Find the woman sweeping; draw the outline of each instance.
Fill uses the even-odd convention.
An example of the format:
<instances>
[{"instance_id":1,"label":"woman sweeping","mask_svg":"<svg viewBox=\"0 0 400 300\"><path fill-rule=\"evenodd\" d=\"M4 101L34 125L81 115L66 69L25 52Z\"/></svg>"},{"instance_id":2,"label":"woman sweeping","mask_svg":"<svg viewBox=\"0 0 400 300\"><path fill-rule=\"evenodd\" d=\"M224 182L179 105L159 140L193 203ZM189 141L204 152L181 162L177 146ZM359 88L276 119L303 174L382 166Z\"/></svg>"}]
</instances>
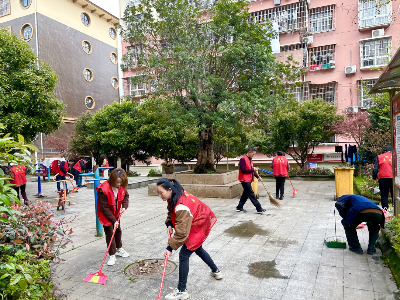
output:
<instances>
[{"instance_id":1,"label":"woman sweeping","mask_svg":"<svg viewBox=\"0 0 400 300\"><path fill-rule=\"evenodd\" d=\"M124 170L119 167L111 172L109 179L101 184L97 187L98 201L97 210L97 214L99 221L103 226L106 237L107 246L109 245L113 232L114 228L117 227L114 238L111 243L109 253L110 257L107 263L110 266L114 265L116 261L116 256L124 257L125 258L130 256L122 247L122 233L120 223L118 220L119 215L122 215L128 207L129 203L129 195L126 189L128 182L126 174Z\"/></svg>"},{"instance_id":2,"label":"woman sweeping","mask_svg":"<svg viewBox=\"0 0 400 300\"><path fill-rule=\"evenodd\" d=\"M194 196L184 191L178 181L162 178L157 183L157 192L161 199L168 202L168 216L166 222L168 233L175 231L174 235L168 241L168 246L165 251L165 255L168 259L173 251L182 246L179 256L179 282L178 286L173 293L167 295L165 299L170 300L177 300L188 299L189 297L186 287L189 269L189 258L194 251L211 269L211 276L215 277L217 280L222 279L222 273L215 264L208 253L203 249L202 245L208 236L213 226L217 220L214 214L209 207Z\"/></svg>"},{"instance_id":3,"label":"woman sweeping","mask_svg":"<svg viewBox=\"0 0 400 300\"><path fill-rule=\"evenodd\" d=\"M13 180L9 182L14 185L11 187L16 190L18 199L20 199L19 191L21 190L21 194L24 200L24 204L27 205L29 204L29 199L28 201L25 189L26 191L26 185L27 181L26 174L26 167L22 165L15 165L10 168L9 173L10 178Z\"/></svg>"}]
</instances>

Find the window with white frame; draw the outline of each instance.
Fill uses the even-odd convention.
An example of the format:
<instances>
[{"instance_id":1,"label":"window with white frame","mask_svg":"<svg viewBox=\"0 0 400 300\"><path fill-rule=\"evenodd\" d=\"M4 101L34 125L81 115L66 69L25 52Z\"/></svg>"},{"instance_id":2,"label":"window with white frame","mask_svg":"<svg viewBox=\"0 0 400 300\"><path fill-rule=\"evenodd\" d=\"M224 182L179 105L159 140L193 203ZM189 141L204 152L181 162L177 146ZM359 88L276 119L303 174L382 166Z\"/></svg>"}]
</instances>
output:
<instances>
[{"instance_id":1,"label":"window with white frame","mask_svg":"<svg viewBox=\"0 0 400 300\"><path fill-rule=\"evenodd\" d=\"M373 0L359 0L358 7L358 18L359 28L365 28L388 24L392 21L392 6L391 1Z\"/></svg>"},{"instance_id":2,"label":"window with white frame","mask_svg":"<svg viewBox=\"0 0 400 300\"><path fill-rule=\"evenodd\" d=\"M335 45L328 45L326 46L316 47L308 49L309 69L311 71L315 71L325 69L330 69L335 68Z\"/></svg>"},{"instance_id":3,"label":"window with white frame","mask_svg":"<svg viewBox=\"0 0 400 300\"><path fill-rule=\"evenodd\" d=\"M372 98L368 93L376 83L378 79L367 79L363 80L359 80L358 83L358 90L359 106L365 108L369 108L373 106L374 106L374 102Z\"/></svg>"},{"instance_id":4,"label":"window with white frame","mask_svg":"<svg viewBox=\"0 0 400 300\"><path fill-rule=\"evenodd\" d=\"M300 1L298 2L265 10L255 12L251 13L253 21L262 23L267 22L276 23L278 26L278 32L281 33L296 31L307 27L307 21L308 13L306 1Z\"/></svg>"},{"instance_id":5,"label":"window with white frame","mask_svg":"<svg viewBox=\"0 0 400 300\"><path fill-rule=\"evenodd\" d=\"M292 95L293 97L296 101L301 102L305 101L309 99L309 83L307 82L302 82L301 85L297 84L292 84L287 87L287 93Z\"/></svg>"},{"instance_id":6,"label":"window with white frame","mask_svg":"<svg viewBox=\"0 0 400 300\"><path fill-rule=\"evenodd\" d=\"M137 44L135 45L129 46L128 49L129 55L130 55L132 59L131 60L133 63L133 67L136 67L140 65L140 62L143 57L142 56L143 52L143 48L142 45Z\"/></svg>"},{"instance_id":7,"label":"window with white frame","mask_svg":"<svg viewBox=\"0 0 400 300\"><path fill-rule=\"evenodd\" d=\"M327 6L310 9L309 14L310 25L309 27L311 32L314 33L324 32L332 30L336 29L335 28L335 5L331 5Z\"/></svg>"},{"instance_id":8,"label":"window with white frame","mask_svg":"<svg viewBox=\"0 0 400 300\"><path fill-rule=\"evenodd\" d=\"M141 82L137 82L135 83L131 81L130 84L130 95L135 97L139 97L144 95L147 93L146 84L147 83ZM136 76L131 76L134 77L138 77Z\"/></svg>"},{"instance_id":9,"label":"window with white frame","mask_svg":"<svg viewBox=\"0 0 400 300\"><path fill-rule=\"evenodd\" d=\"M137 6L141 4L141 0L128 0L127 3L128 6Z\"/></svg>"},{"instance_id":10,"label":"window with white frame","mask_svg":"<svg viewBox=\"0 0 400 300\"><path fill-rule=\"evenodd\" d=\"M360 40L360 48L361 68L384 66L388 62L389 58L391 42L391 37L385 37L377 39Z\"/></svg>"},{"instance_id":11,"label":"window with white frame","mask_svg":"<svg viewBox=\"0 0 400 300\"><path fill-rule=\"evenodd\" d=\"M336 83L332 82L333 83L321 84L311 84L309 85L310 99L322 98L324 101L329 102L335 103L335 99Z\"/></svg>"},{"instance_id":12,"label":"window with white frame","mask_svg":"<svg viewBox=\"0 0 400 300\"><path fill-rule=\"evenodd\" d=\"M0 17L3 16L10 14L10 5L9 0L0 0Z\"/></svg>"}]
</instances>

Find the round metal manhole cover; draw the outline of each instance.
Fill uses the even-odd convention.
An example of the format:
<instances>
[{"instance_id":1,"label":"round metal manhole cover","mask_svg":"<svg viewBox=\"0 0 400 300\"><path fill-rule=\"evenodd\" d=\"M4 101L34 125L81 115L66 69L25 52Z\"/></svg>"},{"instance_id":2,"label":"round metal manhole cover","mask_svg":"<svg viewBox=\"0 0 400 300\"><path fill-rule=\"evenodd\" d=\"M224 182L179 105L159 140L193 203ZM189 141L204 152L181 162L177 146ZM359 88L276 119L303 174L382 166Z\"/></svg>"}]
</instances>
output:
<instances>
[{"instance_id":1,"label":"round metal manhole cover","mask_svg":"<svg viewBox=\"0 0 400 300\"><path fill-rule=\"evenodd\" d=\"M161 278L164 266L164 259L147 259L145 260L139 261L131 264L126 267L124 271L125 275L129 277L131 280L140 279L144 279ZM177 265L173 262L167 260L166 271L166 275L171 273L176 270Z\"/></svg>"}]
</instances>

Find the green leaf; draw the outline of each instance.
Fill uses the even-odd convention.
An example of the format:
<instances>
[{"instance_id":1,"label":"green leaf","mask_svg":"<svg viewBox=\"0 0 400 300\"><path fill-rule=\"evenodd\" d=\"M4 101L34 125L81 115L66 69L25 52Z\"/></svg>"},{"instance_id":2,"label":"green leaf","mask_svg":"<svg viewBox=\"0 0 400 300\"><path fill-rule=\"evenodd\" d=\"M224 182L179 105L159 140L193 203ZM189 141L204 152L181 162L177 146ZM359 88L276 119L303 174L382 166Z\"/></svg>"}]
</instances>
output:
<instances>
[{"instance_id":1,"label":"green leaf","mask_svg":"<svg viewBox=\"0 0 400 300\"><path fill-rule=\"evenodd\" d=\"M0 277L0 281L1 280L7 277L11 277L11 275L7 273L5 274L4 274Z\"/></svg>"},{"instance_id":2,"label":"green leaf","mask_svg":"<svg viewBox=\"0 0 400 300\"><path fill-rule=\"evenodd\" d=\"M23 277L21 274L15 274L15 275L11 277L9 285L10 283L10 285L14 285L18 283L19 283L20 280L24 278Z\"/></svg>"},{"instance_id":3,"label":"green leaf","mask_svg":"<svg viewBox=\"0 0 400 300\"><path fill-rule=\"evenodd\" d=\"M21 276L21 278L18 282L18 283L22 290L23 288L23 290L27 289L28 285L27 280Z\"/></svg>"},{"instance_id":4,"label":"green leaf","mask_svg":"<svg viewBox=\"0 0 400 300\"><path fill-rule=\"evenodd\" d=\"M33 284L33 279L31 275L26 273L24 273L25 278L29 284Z\"/></svg>"}]
</instances>

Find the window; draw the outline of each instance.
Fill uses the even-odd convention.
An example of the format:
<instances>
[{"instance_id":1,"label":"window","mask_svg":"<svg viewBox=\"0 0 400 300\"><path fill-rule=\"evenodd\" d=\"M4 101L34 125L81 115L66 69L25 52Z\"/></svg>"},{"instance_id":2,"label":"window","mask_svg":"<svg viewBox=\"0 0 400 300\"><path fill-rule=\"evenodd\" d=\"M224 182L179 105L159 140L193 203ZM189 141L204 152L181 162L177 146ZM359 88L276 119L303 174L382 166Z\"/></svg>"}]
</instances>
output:
<instances>
[{"instance_id":1,"label":"window","mask_svg":"<svg viewBox=\"0 0 400 300\"><path fill-rule=\"evenodd\" d=\"M110 37L113 39L117 38L116 37L116 30L114 28L110 28L109 31Z\"/></svg>"},{"instance_id":2,"label":"window","mask_svg":"<svg viewBox=\"0 0 400 300\"><path fill-rule=\"evenodd\" d=\"M93 73L90 69L86 68L86 70L85 68L83 74L86 81L91 82L93 79Z\"/></svg>"},{"instance_id":3,"label":"window","mask_svg":"<svg viewBox=\"0 0 400 300\"><path fill-rule=\"evenodd\" d=\"M383 66L388 62L389 58L391 42L391 37L382 37L384 38L375 39L361 40L360 43L361 68L366 68L370 67Z\"/></svg>"},{"instance_id":4,"label":"window","mask_svg":"<svg viewBox=\"0 0 400 300\"><path fill-rule=\"evenodd\" d=\"M368 93L376 83L378 79L367 79L365 80L359 80L358 83L358 90L359 106L363 108L371 108L374 104L374 103L371 97Z\"/></svg>"},{"instance_id":5,"label":"window","mask_svg":"<svg viewBox=\"0 0 400 300\"><path fill-rule=\"evenodd\" d=\"M276 7L269 9L252 13L252 17L253 21L262 23L267 22L276 23L278 26L278 32L281 33L296 31L307 27L307 17L308 13L306 1L299 1L299 2L283 6Z\"/></svg>"},{"instance_id":6,"label":"window","mask_svg":"<svg viewBox=\"0 0 400 300\"><path fill-rule=\"evenodd\" d=\"M315 71L325 69L330 69L335 68L335 45L329 45L327 46L323 46L319 47L309 48L308 52L309 51L308 55L309 59L309 70L311 71Z\"/></svg>"},{"instance_id":7,"label":"window","mask_svg":"<svg viewBox=\"0 0 400 300\"><path fill-rule=\"evenodd\" d=\"M90 42L89 42L85 40L82 43L82 47L85 53L90 54L91 54L92 50L92 46L91 46Z\"/></svg>"},{"instance_id":8,"label":"window","mask_svg":"<svg viewBox=\"0 0 400 300\"><path fill-rule=\"evenodd\" d=\"M335 97L336 83L329 83L325 84L310 84L309 87L310 95L310 99L322 98L325 101L335 103Z\"/></svg>"},{"instance_id":9,"label":"window","mask_svg":"<svg viewBox=\"0 0 400 300\"><path fill-rule=\"evenodd\" d=\"M22 26L20 33L21 38L25 39L23 40L29 42L30 41L33 35L33 29L31 25L27 23Z\"/></svg>"},{"instance_id":10,"label":"window","mask_svg":"<svg viewBox=\"0 0 400 300\"><path fill-rule=\"evenodd\" d=\"M89 18L88 14L84 13L81 14L81 19L83 23L85 26L89 26L90 24L90 16Z\"/></svg>"},{"instance_id":11,"label":"window","mask_svg":"<svg viewBox=\"0 0 400 300\"><path fill-rule=\"evenodd\" d=\"M117 89L119 86L119 82L117 78L116 77L112 77L111 82L112 85L114 89Z\"/></svg>"},{"instance_id":12,"label":"window","mask_svg":"<svg viewBox=\"0 0 400 300\"><path fill-rule=\"evenodd\" d=\"M309 11L310 25L310 29L311 33L316 33L329 31L335 29L335 6L333 5L329 5L329 6L314 8Z\"/></svg>"},{"instance_id":13,"label":"window","mask_svg":"<svg viewBox=\"0 0 400 300\"><path fill-rule=\"evenodd\" d=\"M9 0L0 0L0 17L3 16L10 14L10 5Z\"/></svg>"},{"instance_id":14,"label":"window","mask_svg":"<svg viewBox=\"0 0 400 300\"><path fill-rule=\"evenodd\" d=\"M111 52L110 55L110 59L113 64L117 64L118 61L117 54L113 52Z\"/></svg>"},{"instance_id":15,"label":"window","mask_svg":"<svg viewBox=\"0 0 400 300\"><path fill-rule=\"evenodd\" d=\"M372 27L380 25L389 24L392 19L391 12L392 8L391 1L373 0L359 0L358 9L359 28L365 28Z\"/></svg>"},{"instance_id":16,"label":"window","mask_svg":"<svg viewBox=\"0 0 400 300\"><path fill-rule=\"evenodd\" d=\"M131 81L130 86L130 95L136 97L142 96L146 94L147 92L146 88L146 84L144 83L132 83ZM135 77L134 75L133 77Z\"/></svg>"},{"instance_id":17,"label":"window","mask_svg":"<svg viewBox=\"0 0 400 300\"><path fill-rule=\"evenodd\" d=\"M129 55L132 57L133 67L137 67L137 66L141 65L141 60L143 57L142 58L143 49L142 45L140 45L136 44L136 45L129 46L128 49Z\"/></svg>"},{"instance_id":18,"label":"window","mask_svg":"<svg viewBox=\"0 0 400 300\"><path fill-rule=\"evenodd\" d=\"M87 108L88 109L93 109L95 107L95 103L94 99L90 96L87 96L85 99L85 105Z\"/></svg>"},{"instance_id":19,"label":"window","mask_svg":"<svg viewBox=\"0 0 400 300\"><path fill-rule=\"evenodd\" d=\"M30 0L20 0L20 4L23 9L26 9L30 7L32 1Z\"/></svg>"},{"instance_id":20,"label":"window","mask_svg":"<svg viewBox=\"0 0 400 300\"><path fill-rule=\"evenodd\" d=\"M127 3L128 6L137 6L141 4L141 0L128 0Z\"/></svg>"},{"instance_id":21,"label":"window","mask_svg":"<svg viewBox=\"0 0 400 300\"><path fill-rule=\"evenodd\" d=\"M287 89L287 93L292 95L295 100L299 102L301 102L305 101L309 99L309 83L307 82L302 82L301 86L299 86L296 84L294 84L290 85Z\"/></svg>"}]
</instances>

